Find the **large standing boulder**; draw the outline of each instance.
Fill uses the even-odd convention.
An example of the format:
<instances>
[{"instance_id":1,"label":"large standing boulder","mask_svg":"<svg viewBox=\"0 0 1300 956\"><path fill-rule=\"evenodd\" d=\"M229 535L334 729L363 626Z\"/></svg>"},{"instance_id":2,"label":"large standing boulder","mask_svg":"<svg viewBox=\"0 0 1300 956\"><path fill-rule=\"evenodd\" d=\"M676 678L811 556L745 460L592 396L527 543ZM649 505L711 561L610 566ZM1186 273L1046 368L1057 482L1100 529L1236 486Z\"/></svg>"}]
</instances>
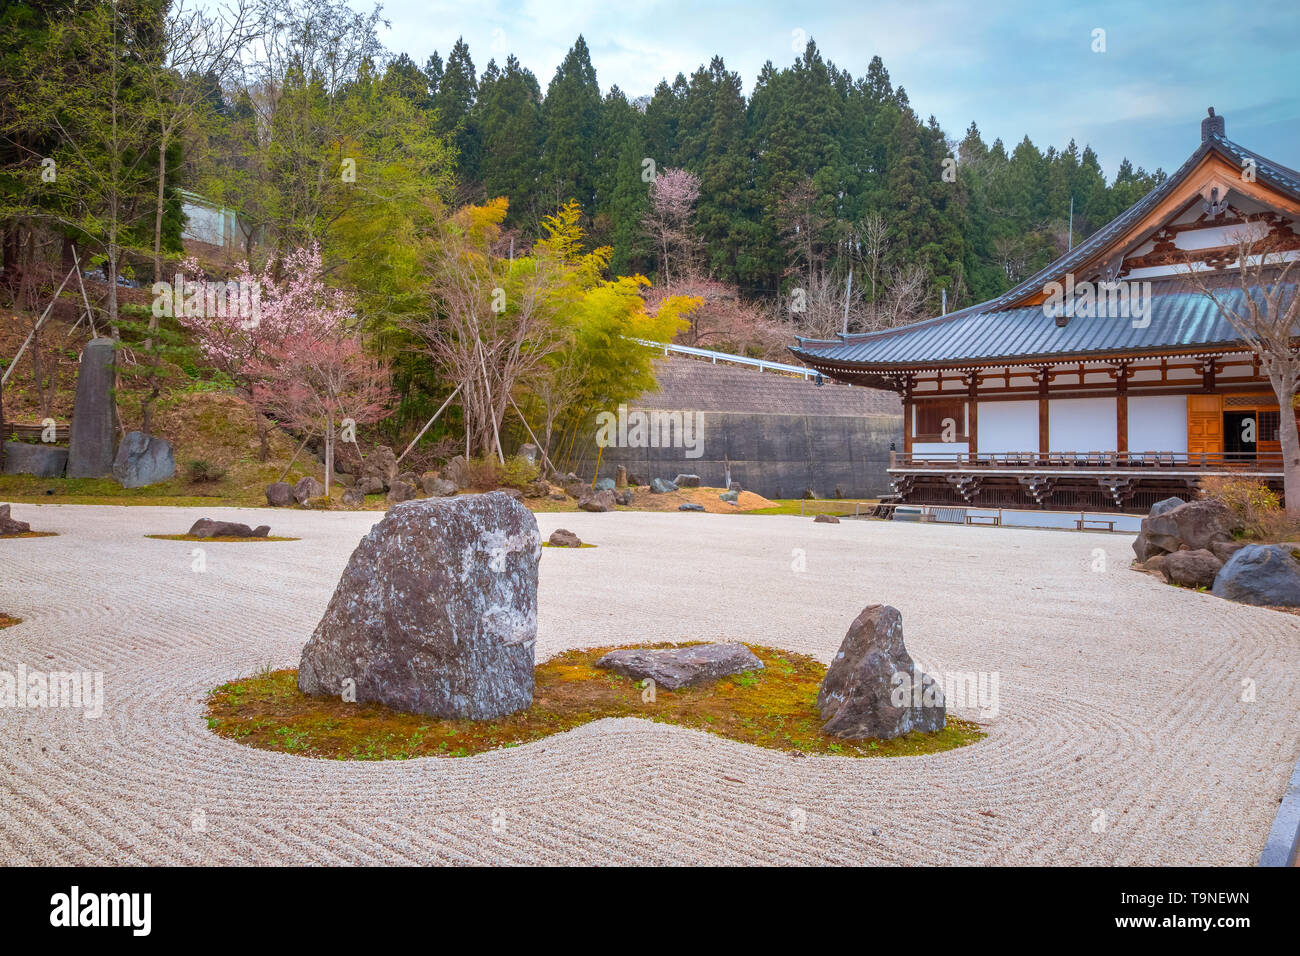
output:
<instances>
[{"instance_id":1,"label":"large standing boulder","mask_svg":"<svg viewBox=\"0 0 1300 956\"><path fill-rule=\"evenodd\" d=\"M1205 549L1193 550L1184 549L1168 554L1160 566L1162 572L1169 583L1194 588L1199 587L1210 588L1224 563L1210 551Z\"/></svg>"},{"instance_id":2,"label":"large standing boulder","mask_svg":"<svg viewBox=\"0 0 1300 956\"><path fill-rule=\"evenodd\" d=\"M489 719L527 708L532 702L537 617L537 587L541 540L532 512L506 495L497 493L409 501L396 506L366 535L353 553L323 617L303 651L298 674L298 689L307 694L341 695L349 680L357 701L375 701L399 710L448 718Z\"/></svg>"},{"instance_id":3,"label":"large standing boulder","mask_svg":"<svg viewBox=\"0 0 1300 956\"><path fill-rule=\"evenodd\" d=\"M1219 572L1213 584L1212 593L1217 596L1245 604L1280 607L1300 607L1300 549L1290 544L1276 545L1248 545L1235 552Z\"/></svg>"},{"instance_id":4,"label":"large standing boulder","mask_svg":"<svg viewBox=\"0 0 1300 956\"><path fill-rule=\"evenodd\" d=\"M293 487L293 498L301 505L310 500L324 495L325 491L324 485L312 476L303 476Z\"/></svg>"},{"instance_id":5,"label":"large standing boulder","mask_svg":"<svg viewBox=\"0 0 1300 956\"><path fill-rule=\"evenodd\" d=\"M616 488L621 489L627 487L628 483L628 471L624 465L617 465L615 472L615 484Z\"/></svg>"},{"instance_id":6,"label":"large standing boulder","mask_svg":"<svg viewBox=\"0 0 1300 956\"><path fill-rule=\"evenodd\" d=\"M78 371L66 475L70 478L105 477L112 473L114 459L114 409L113 394L115 349L113 339L96 337L86 344L81 355Z\"/></svg>"},{"instance_id":7,"label":"large standing boulder","mask_svg":"<svg viewBox=\"0 0 1300 956\"><path fill-rule=\"evenodd\" d=\"M612 651L601 657L595 664L596 668L607 669L636 680L651 679L659 687L672 691L713 681L730 675L764 668L762 661L742 643L713 643L666 649L632 648Z\"/></svg>"},{"instance_id":8,"label":"large standing boulder","mask_svg":"<svg viewBox=\"0 0 1300 956\"><path fill-rule=\"evenodd\" d=\"M4 445L4 474L18 474L42 477L63 477L66 470L69 452L67 448L48 444L6 441Z\"/></svg>"},{"instance_id":9,"label":"large standing boulder","mask_svg":"<svg viewBox=\"0 0 1300 956\"><path fill-rule=\"evenodd\" d=\"M169 479L175 475L175 459L171 443L165 439L138 431L133 431L126 434L119 445L113 465L113 477L125 488L146 487Z\"/></svg>"},{"instance_id":10,"label":"large standing boulder","mask_svg":"<svg viewBox=\"0 0 1300 956\"><path fill-rule=\"evenodd\" d=\"M872 605L865 608L852 623L822 683L817 700L826 733L839 737L890 739L912 731L935 732L946 726L946 709L942 691L933 680L920 672L904 646L900 611L890 606Z\"/></svg>"},{"instance_id":11,"label":"large standing boulder","mask_svg":"<svg viewBox=\"0 0 1300 956\"><path fill-rule=\"evenodd\" d=\"M19 534L25 534L30 533L30 524L12 518L10 514L11 505L7 504L0 505L0 535Z\"/></svg>"},{"instance_id":12,"label":"large standing boulder","mask_svg":"<svg viewBox=\"0 0 1300 956\"><path fill-rule=\"evenodd\" d=\"M268 485L265 490L265 494L268 504L273 507L283 507L291 505L295 500L293 487L286 482L281 481Z\"/></svg>"}]
</instances>

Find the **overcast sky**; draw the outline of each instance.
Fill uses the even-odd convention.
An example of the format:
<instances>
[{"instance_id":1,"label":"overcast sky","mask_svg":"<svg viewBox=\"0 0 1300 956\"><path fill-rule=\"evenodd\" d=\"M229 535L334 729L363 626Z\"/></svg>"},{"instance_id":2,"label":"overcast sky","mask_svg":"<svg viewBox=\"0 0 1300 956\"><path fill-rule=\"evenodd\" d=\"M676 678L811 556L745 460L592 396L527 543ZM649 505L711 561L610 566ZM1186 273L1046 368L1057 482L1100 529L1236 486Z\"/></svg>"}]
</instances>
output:
<instances>
[{"instance_id":1,"label":"overcast sky","mask_svg":"<svg viewBox=\"0 0 1300 956\"><path fill-rule=\"evenodd\" d=\"M477 70L513 52L545 88L578 34L585 35L603 93L616 83L630 98L651 92L660 79L689 73L718 53L740 74L748 94L764 61L787 66L803 48L802 36L814 38L826 58L860 77L873 55L880 54L895 85L903 85L917 113L936 116L949 136L959 138L974 119L988 142L999 136L1012 147L1026 132L1040 149L1074 140L1094 146L1109 177L1124 156L1147 168L1175 169L1199 143L1199 123L1209 105L1226 117L1228 137L1287 166L1300 167L1300 4L1296 0L1060 2L1056 0L899 0L891 3L831 0L797 3L762 0L485 0L386 0L383 13L392 25L383 38L391 49L408 53L421 66L435 48L444 58L458 36L465 36ZM1092 52L1096 29L1104 30L1105 52ZM365 0L348 0L359 9L369 9Z\"/></svg>"}]
</instances>

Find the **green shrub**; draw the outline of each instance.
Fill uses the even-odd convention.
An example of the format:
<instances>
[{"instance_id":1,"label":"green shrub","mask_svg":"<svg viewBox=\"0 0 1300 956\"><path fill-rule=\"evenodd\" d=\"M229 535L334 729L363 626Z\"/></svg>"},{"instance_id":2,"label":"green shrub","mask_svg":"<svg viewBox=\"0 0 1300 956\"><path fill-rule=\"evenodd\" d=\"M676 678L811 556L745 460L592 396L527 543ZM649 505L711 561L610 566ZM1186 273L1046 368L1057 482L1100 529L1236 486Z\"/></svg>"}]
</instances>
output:
<instances>
[{"instance_id":1,"label":"green shrub","mask_svg":"<svg viewBox=\"0 0 1300 956\"><path fill-rule=\"evenodd\" d=\"M513 456L506 459L504 465L493 455L469 460L467 466L470 487L483 491L504 487L516 488L522 490L537 479L539 475L539 469L522 456Z\"/></svg>"},{"instance_id":2,"label":"green shrub","mask_svg":"<svg viewBox=\"0 0 1300 956\"><path fill-rule=\"evenodd\" d=\"M200 459L190 460L187 466L187 470L190 482L197 484L218 482L226 477L226 470L206 460Z\"/></svg>"}]
</instances>

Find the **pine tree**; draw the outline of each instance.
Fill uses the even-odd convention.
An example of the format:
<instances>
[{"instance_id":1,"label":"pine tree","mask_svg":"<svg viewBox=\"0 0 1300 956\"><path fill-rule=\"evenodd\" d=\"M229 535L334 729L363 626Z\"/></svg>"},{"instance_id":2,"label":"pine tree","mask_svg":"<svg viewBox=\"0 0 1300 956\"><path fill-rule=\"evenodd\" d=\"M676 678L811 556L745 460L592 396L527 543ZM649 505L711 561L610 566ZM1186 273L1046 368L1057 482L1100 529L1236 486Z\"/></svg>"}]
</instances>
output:
<instances>
[{"instance_id":1,"label":"pine tree","mask_svg":"<svg viewBox=\"0 0 1300 956\"><path fill-rule=\"evenodd\" d=\"M543 141L541 192L545 209L554 209L575 198L583 209L589 212L593 208L596 144L599 134L601 99L596 77L584 38L580 36L559 66L548 88L541 109Z\"/></svg>"}]
</instances>

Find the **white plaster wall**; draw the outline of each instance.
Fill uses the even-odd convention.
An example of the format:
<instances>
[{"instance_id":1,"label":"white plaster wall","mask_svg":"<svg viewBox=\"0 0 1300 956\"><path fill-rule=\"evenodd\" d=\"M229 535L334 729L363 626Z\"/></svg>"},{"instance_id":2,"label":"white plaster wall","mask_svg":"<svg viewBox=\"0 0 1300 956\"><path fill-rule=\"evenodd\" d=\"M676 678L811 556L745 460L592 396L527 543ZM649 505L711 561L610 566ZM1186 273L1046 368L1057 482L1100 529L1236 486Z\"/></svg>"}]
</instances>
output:
<instances>
[{"instance_id":1,"label":"white plaster wall","mask_svg":"<svg viewBox=\"0 0 1300 956\"><path fill-rule=\"evenodd\" d=\"M1091 451L1108 451L1116 449L1116 399L1112 397L1100 398L1058 399L1049 400L1049 450L1054 451L1073 451L1084 453Z\"/></svg>"},{"instance_id":2,"label":"white plaster wall","mask_svg":"<svg viewBox=\"0 0 1300 956\"><path fill-rule=\"evenodd\" d=\"M1038 436L1038 400L1029 401L983 402L978 403L978 426L977 445L979 454L1002 454L1012 452L1037 452L1039 443Z\"/></svg>"},{"instance_id":3,"label":"white plaster wall","mask_svg":"<svg viewBox=\"0 0 1300 956\"><path fill-rule=\"evenodd\" d=\"M1173 396L1131 396L1128 400L1128 422L1129 426L1128 447L1131 452L1162 451L1187 452L1187 397L1183 395Z\"/></svg>"},{"instance_id":4,"label":"white plaster wall","mask_svg":"<svg viewBox=\"0 0 1300 956\"><path fill-rule=\"evenodd\" d=\"M916 456L923 456L928 454L943 455L950 455L956 453L967 453L969 449L968 442L935 443L912 442L912 454Z\"/></svg>"}]
</instances>

